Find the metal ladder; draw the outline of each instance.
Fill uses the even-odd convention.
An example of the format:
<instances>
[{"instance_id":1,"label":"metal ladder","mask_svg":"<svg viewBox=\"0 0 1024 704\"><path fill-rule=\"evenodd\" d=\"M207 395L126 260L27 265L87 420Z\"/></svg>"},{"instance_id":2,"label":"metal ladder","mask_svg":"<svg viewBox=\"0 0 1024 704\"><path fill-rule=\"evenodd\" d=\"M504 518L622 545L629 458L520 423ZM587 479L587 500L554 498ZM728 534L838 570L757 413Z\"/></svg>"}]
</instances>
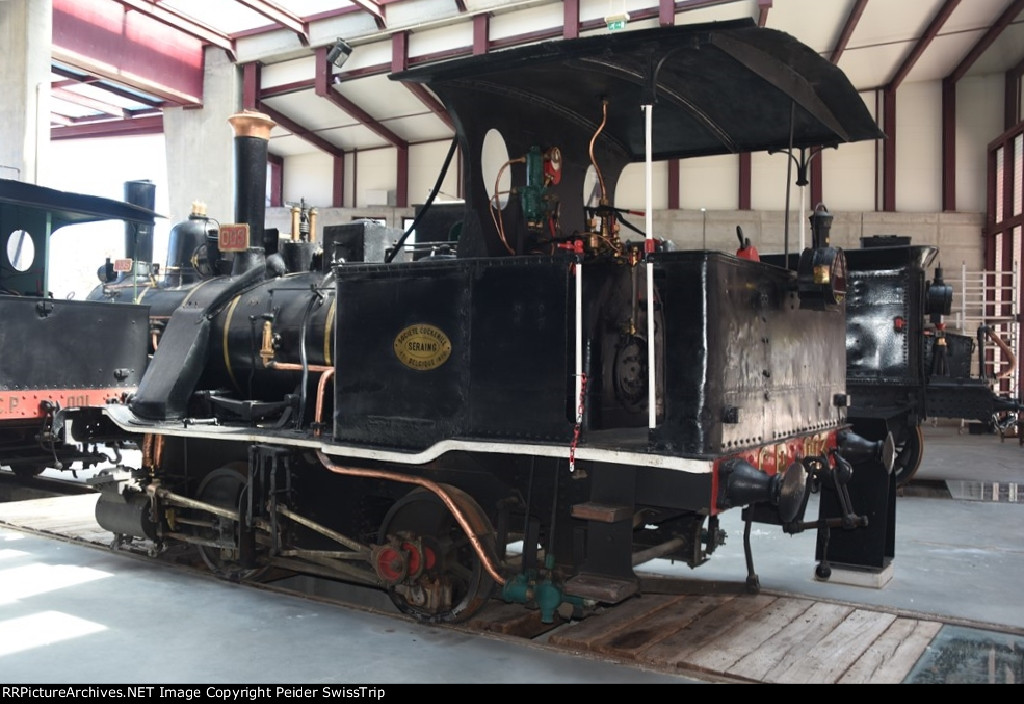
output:
<instances>
[{"instance_id":1,"label":"metal ladder","mask_svg":"<svg viewBox=\"0 0 1024 704\"><path fill-rule=\"evenodd\" d=\"M965 263L961 265L960 284L954 292L952 311L953 325L958 333L976 337L979 326L988 325L994 335L999 337L1020 361L1022 355L1020 324L1017 317L1020 306L1020 263L1015 261L1011 271L991 270L969 271ZM986 345L985 376L991 380L997 393L1019 398L1022 394L1019 376L1019 364L1013 361L1000 347L989 339Z\"/></svg>"}]
</instances>

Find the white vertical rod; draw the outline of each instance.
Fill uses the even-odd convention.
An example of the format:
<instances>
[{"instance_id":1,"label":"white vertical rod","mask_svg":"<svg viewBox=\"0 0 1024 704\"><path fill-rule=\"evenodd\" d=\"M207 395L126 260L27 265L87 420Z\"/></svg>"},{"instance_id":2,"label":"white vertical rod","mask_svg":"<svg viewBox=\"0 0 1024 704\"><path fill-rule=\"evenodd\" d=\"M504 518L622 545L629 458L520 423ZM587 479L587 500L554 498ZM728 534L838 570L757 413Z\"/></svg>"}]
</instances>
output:
<instances>
[{"instance_id":1,"label":"white vertical rod","mask_svg":"<svg viewBox=\"0 0 1024 704\"><path fill-rule=\"evenodd\" d=\"M806 211L806 186L800 186L800 219L799 242L799 250L801 254L806 247L806 224L807 220Z\"/></svg>"},{"instance_id":2,"label":"white vertical rod","mask_svg":"<svg viewBox=\"0 0 1024 704\"><path fill-rule=\"evenodd\" d=\"M647 340L648 378L648 406L649 428L653 430L656 426L656 377L654 299L654 262L648 257L646 267ZM652 122L653 105L642 105L645 115L645 179L646 183L645 224L646 237L645 250L649 256L654 250L653 222Z\"/></svg>"},{"instance_id":3,"label":"white vertical rod","mask_svg":"<svg viewBox=\"0 0 1024 704\"><path fill-rule=\"evenodd\" d=\"M583 332L582 309L582 260L575 263L575 279L574 283L575 289L575 383L574 412L577 424L582 421L579 414L583 389Z\"/></svg>"}]
</instances>

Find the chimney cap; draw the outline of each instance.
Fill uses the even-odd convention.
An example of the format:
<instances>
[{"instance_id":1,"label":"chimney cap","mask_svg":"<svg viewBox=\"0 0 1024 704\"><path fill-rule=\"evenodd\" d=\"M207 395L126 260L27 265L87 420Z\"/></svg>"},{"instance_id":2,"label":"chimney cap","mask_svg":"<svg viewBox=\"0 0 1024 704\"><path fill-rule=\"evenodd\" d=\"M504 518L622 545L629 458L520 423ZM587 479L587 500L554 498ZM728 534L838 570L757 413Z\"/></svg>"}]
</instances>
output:
<instances>
[{"instance_id":1,"label":"chimney cap","mask_svg":"<svg viewBox=\"0 0 1024 704\"><path fill-rule=\"evenodd\" d=\"M248 109L231 115L228 119L235 133L235 137L254 137L269 141L271 131L276 125L267 114L257 111Z\"/></svg>"}]
</instances>

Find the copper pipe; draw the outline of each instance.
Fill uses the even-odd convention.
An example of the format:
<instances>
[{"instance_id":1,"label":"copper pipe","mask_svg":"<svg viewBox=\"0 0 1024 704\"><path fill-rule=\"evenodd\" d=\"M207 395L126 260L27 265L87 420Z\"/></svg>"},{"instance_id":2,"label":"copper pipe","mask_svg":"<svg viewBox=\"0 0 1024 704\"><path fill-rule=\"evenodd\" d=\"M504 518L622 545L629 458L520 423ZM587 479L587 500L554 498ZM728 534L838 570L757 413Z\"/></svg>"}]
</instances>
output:
<instances>
[{"instance_id":1,"label":"copper pipe","mask_svg":"<svg viewBox=\"0 0 1024 704\"><path fill-rule=\"evenodd\" d=\"M465 516L453 500L438 483L419 477L411 476L383 470L376 470L336 466L322 451L318 450L317 457L326 469L340 475L355 476L382 479L417 485L430 491L440 498L469 539L476 553L489 575L501 586L507 582L490 559Z\"/></svg>"},{"instance_id":2,"label":"copper pipe","mask_svg":"<svg viewBox=\"0 0 1024 704\"><path fill-rule=\"evenodd\" d=\"M332 368L322 374L318 383L315 411L315 426L314 434L319 437L321 433L320 425L322 417L323 399L326 385L329 379L333 377L335 370Z\"/></svg>"},{"instance_id":3,"label":"copper pipe","mask_svg":"<svg viewBox=\"0 0 1024 704\"><path fill-rule=\"evenodd\" d=\"M604 206L607 202L607 193L602 173L598 165L594 155L594 146L599 136L604 129L607 121L607 110L608 100L602 100L602 121L592 138L589 145L589 155L591 163L594 167L597 178L600 186L601 195L600 202Z\"/></svg>"},{"instance_id":4,"label":"copper pipe","mask_svg":"<svg viewBox=\"0 0 1024 704\"><path fill-rule=\"evenodd\" d=\"M1004 370L995 374L995 379L1004 379L1010 377L1016 367L1016 356L1006 342L1004 341L990 328L987 333L990 339L1000 348L1007 359Z\"/></svg>"},{"instance_id":5,"label":"copper pipe","mask_svg":"<svg viewBox=\"0 0 1024 704\"><path fill-rule=\"evenodd\" d=\"M155 438L153 450L153 461L155 469L161 467L165 436L161 435L156 435Z\"/></svg>"},{"instance_id":6,"label":"copper pipe","mask_svg":"<svg viewBox=\"0 0 1024 704\"><path fill-rule=\"evenodd\" d=\"M141 449L142 456L141 463L144 468L152 468L152 451L154 436L153 434L145 434L143 438Z\"/></svg>"},{"instance_id":7,"label":"copper pipe","mask_svg":"<svg viewBox=\"0 0 1024 704\"><path fill-rule=\"evenodd\" d=\"M303 365L297 363L277 362L271 362L267 364L268 368L281 370L302 371L305 367L308 371L315 372L324 372L333 371L333 367L325 365L306 365L304 368Z\"/></svg>"}]
</instances>

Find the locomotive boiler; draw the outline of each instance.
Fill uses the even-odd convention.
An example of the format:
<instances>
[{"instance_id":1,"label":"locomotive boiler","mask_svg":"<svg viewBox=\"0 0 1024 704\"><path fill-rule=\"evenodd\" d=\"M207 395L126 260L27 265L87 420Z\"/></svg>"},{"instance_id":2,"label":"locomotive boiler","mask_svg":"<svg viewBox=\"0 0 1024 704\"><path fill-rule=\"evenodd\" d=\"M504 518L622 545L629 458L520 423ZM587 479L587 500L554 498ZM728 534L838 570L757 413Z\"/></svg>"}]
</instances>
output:
<instances>
[{"instance_id":1,"label":"locomotive boiler","mask_svg":"<svg viewBox=\"0 0 1024 704\"><path fill-rule=\"evenodd\" d=\"M152 356L136 391L126 401L107 404L85 430L138 443L142 461L98 477L97 521L122 543L143 538L157 551L179 542L195 545L210 568L227 579L249 579L271 566L383 588L402 612L432 623L466 620L493 596L538 608L544 621L638 594L637 565L660 556L698 567L726 542L718 516L729 509L744 511L748 587L758 589L748 528L756 520L788 531L857 532L868 522L849 501L846 485L854 469L866 464L891 470L892 442L860 438L847 420L844 312L846 265L842 251L825 245L805 250L796 269L701 249L670 250L649 219L636 240L613 197L621 171L630 162L874 139L879 133L855 90L838 69L786 34L741 22L664 28L550 43L424 66L393 77L427 84L442 100L457 127L466 202L456 239L420 221L416 238L443 240L455 254L408 261L343 261L298 238L311 256L285 256L263 228L260 207L240 206L235 219L250 225L249 247L230 255L208 246L206 230L193 241L204 257L176 258L177 278L131 299L150 307ZM265 164L271 121L257 112L235 118L236 163ZM813 521L805 515L811 488L835 497ZM492 171L481 157L497 141L506 153ZM130 288L110 286L98 296L116 299ZM828 576L828 553L821 552L818 575ZM259 173L242 190L266 183Z\"/></svg>"}]
</instances>

